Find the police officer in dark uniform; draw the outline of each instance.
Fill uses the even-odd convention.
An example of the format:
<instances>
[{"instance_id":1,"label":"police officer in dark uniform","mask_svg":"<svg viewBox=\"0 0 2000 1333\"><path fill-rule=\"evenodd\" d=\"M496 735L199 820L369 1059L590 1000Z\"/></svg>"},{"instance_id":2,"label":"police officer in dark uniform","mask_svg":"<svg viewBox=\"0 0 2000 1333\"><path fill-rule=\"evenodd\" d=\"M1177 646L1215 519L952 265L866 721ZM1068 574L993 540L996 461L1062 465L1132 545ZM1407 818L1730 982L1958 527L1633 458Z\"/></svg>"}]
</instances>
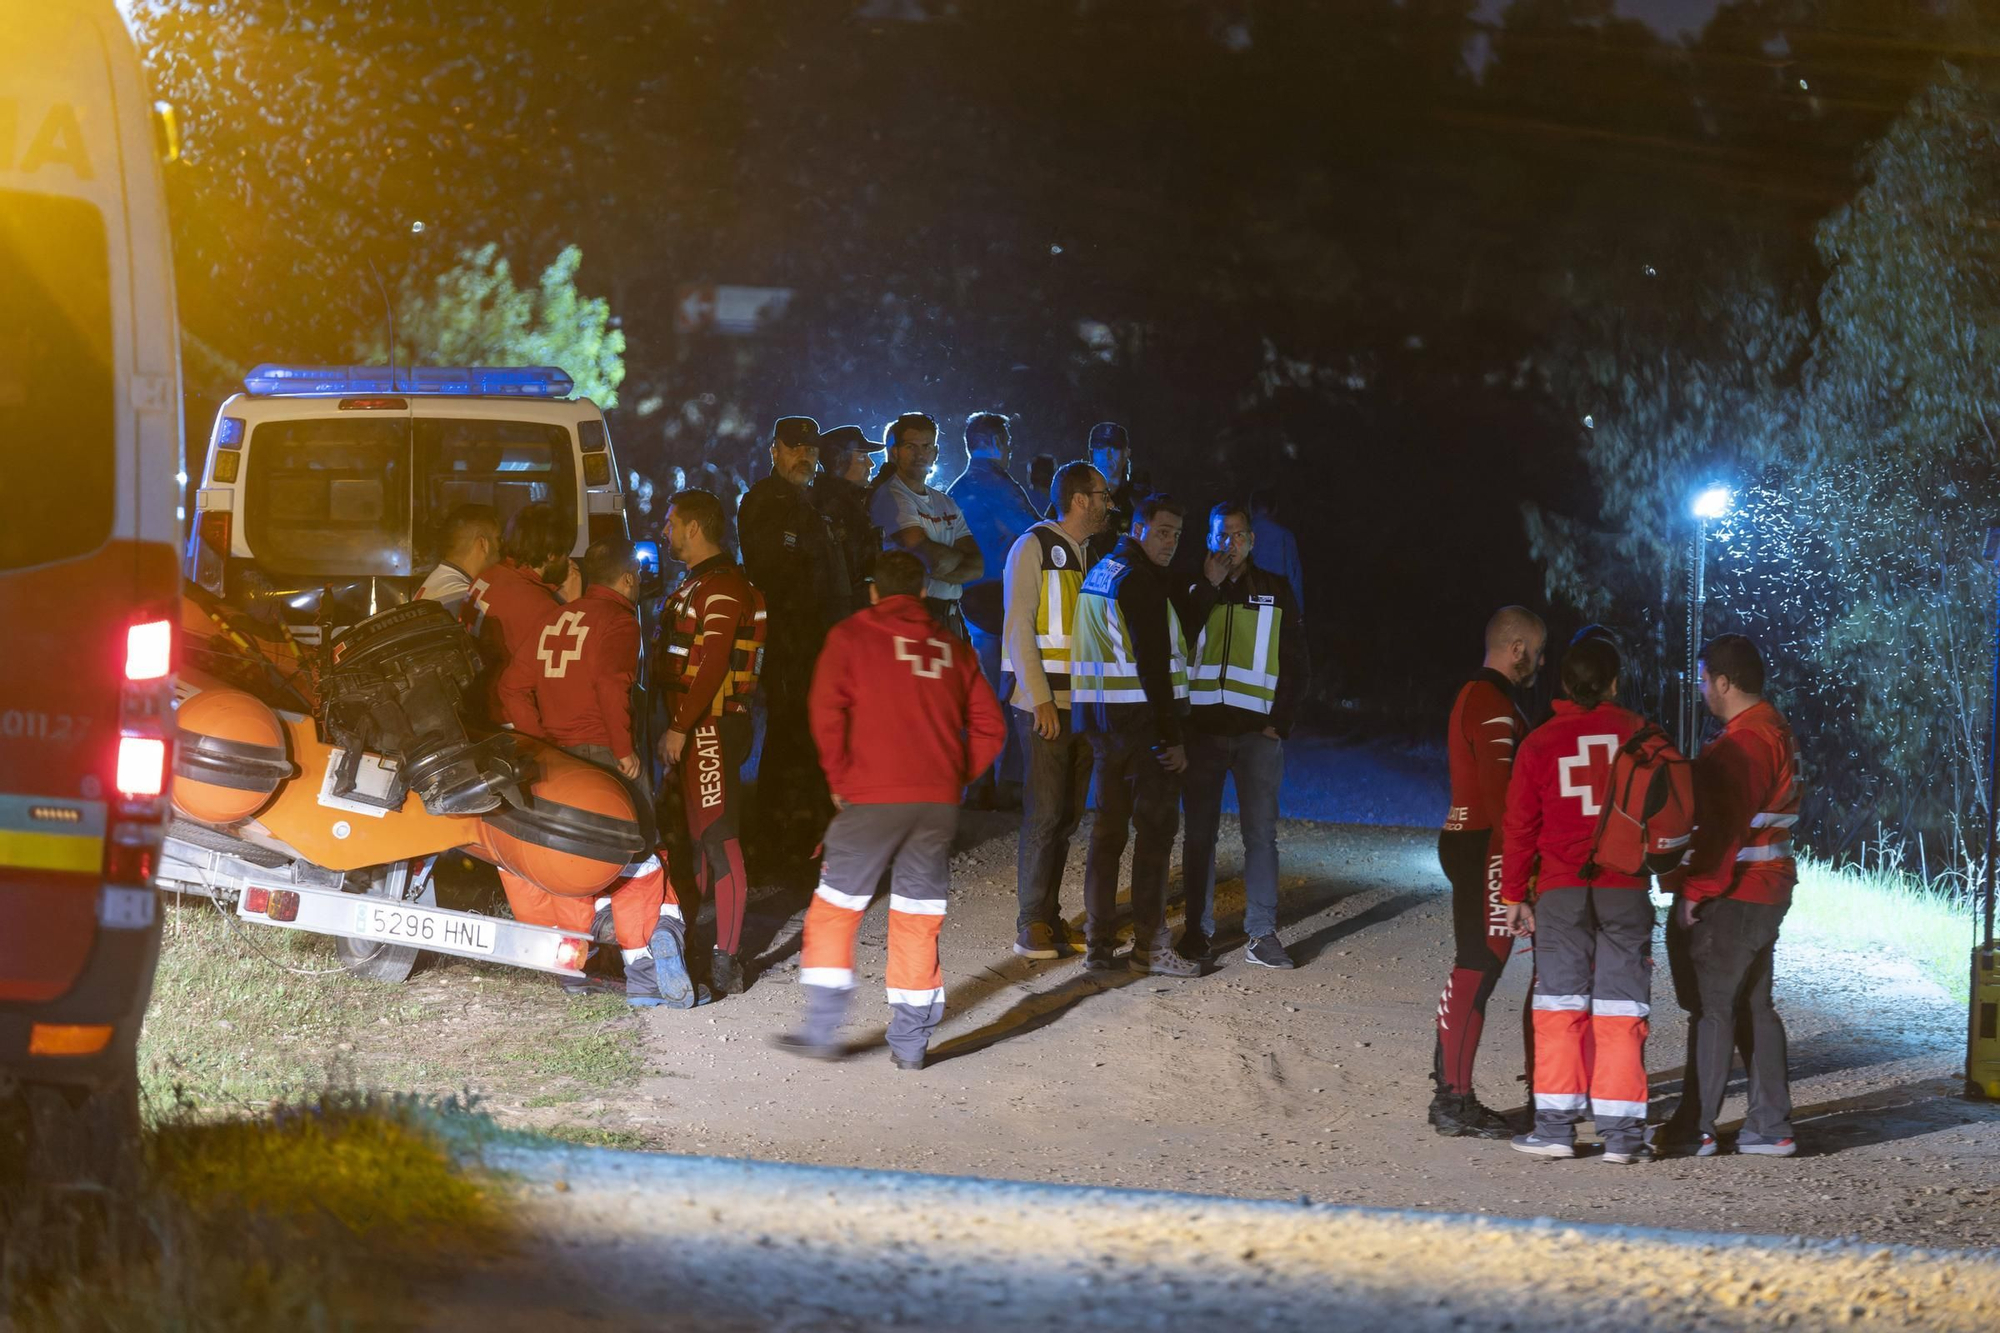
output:
<instances>
[{"instance_id":1,"label":"police officer in dark uniform","mask_svg":"<svg viewBox=\"0 0 2000 1333\"><path fill-rule=\"evenodd\" d=\"M881 533L869 518L870 453L877 447L859 426L847 425L822 432L819 438L821 471L811 485L811 501L827 522L835 544L845 560L848 579L852 589L854 610L868 606L867 578L882 547Z\"/></svg>"},{"instance_id":2,"label":"police officer in dark uniform","mask_svg":"<svg viewBox=\"0 0 2000 1333\"><path fill-rule=\"evenodd\" d=\"M759 875L788 881L805 873L833 810L809 730L807 699L814 665L828 629L854 606L845 564L827 523L808 495L819 462L820 432L810 417L784 417L776 422L770 447L772 472L746 492L738 514L738 532L746 574L765 599L767 614L765 658L761 680L766 709L766 730L757 773L757 800L746 850L756 859Z\"/></svg>"}]
</instances>

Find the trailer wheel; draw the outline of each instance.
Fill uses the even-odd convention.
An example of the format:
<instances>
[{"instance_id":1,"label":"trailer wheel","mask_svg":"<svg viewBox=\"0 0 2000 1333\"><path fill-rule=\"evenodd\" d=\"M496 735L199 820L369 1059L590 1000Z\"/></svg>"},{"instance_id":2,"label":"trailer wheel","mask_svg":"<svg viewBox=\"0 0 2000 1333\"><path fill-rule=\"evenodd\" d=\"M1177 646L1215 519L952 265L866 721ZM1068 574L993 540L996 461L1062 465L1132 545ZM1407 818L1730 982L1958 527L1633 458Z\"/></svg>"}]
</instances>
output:
<instances>
[{"instance_id":1,"label":"trailer wheel","mask_svg":"<svg viewBox=\"0 0 2000 1333\"><path fill-rule=\"evenodd\" d=\"M412 974L422 951L414 947L336 936L336 952L343 969L356 977L389 984L401 984ZM435 905L435 893L429 859L349 873L343 890L397 901Z\"/></svg>"}]
</instances>

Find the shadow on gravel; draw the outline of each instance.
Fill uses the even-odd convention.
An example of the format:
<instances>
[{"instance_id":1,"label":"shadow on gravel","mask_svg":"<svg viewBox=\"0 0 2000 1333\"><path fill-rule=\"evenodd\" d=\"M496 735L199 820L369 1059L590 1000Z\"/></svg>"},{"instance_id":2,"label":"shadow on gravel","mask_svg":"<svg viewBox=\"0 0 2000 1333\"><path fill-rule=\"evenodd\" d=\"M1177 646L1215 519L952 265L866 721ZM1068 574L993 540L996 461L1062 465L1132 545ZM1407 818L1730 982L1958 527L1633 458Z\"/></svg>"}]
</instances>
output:
<instances>
[{"instance_id":1,"label":"shadow on gravel","mask_svg":"<svg viewBox=\"0 0 2000 1333\"><path fill-rule=\"evenodd\" d=\"M1079 973L1054 988L1028 995L995 1020L975 1030L956 1036L931 1049L926 1064L930 1066L981 1051L1011 1038L1029 1033L1054 1023L1089 998L1147 979L1128 971L1106 973Z\"/></svg>"},{"instance_id":2,"label":"shadow on gravel","mask_svg":"<svg viewBox=\"0 0 2000 1333\"><path fill-rule=\"evenodd\" d=\"M1410 892L1395 895L1355 915L1334 923L1288 946L1296 964L1301 967L1309 965L1327 948L1377 925L1381 925L1426 902L1436 895ZM1348 895L1335 893L1334 900Z\"/></svg>"},{"instance_id":3,"label":"shadow on gravel","mask_svg":"<svg viewBox=\"0 0 2000 1333\"><path fill-rule=\"evenodd\" d=\"M1803 1156L1820 1156L1869 1145L1900 1141L1969 1124L2000 1125L2000 1105L1972 1101L1962 1097L1962 1081L1955 1076L1939 1076L1832 1102L1795 1108L1792 1121L1799 1134Z\"/></svg>"}]
</instances>

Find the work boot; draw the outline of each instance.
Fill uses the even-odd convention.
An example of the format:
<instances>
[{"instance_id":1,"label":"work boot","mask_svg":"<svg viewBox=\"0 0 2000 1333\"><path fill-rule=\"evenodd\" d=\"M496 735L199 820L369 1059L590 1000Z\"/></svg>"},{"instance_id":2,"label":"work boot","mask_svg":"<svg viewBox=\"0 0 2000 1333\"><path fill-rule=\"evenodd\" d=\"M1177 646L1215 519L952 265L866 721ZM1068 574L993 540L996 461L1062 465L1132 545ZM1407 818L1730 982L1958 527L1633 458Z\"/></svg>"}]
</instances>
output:
<instances>
[{"instance_id":1,"label":"work boot","mask_svg":"<svg viewBox=\"0 0 2000 1333\"><path fill-rule=\"evenodd\" d=\"M1136 974L1186 978L1197 977L1201 974L1201 964L1180 955L1168 947L1143 952L1135 946L1128 959L1128 967Z\"/></svg>"},{"instance_id":2,"label":"work boot","mask_svg":"<svg viewBox=\"0 0 2000 1333\"><path fill-rule=\"evenodd\" d=\"M625 995L627 1003L635 1007L665 1007L684 1009L696 1007L710 997L692 982L687 969L684 950L684 928L681 922L662 917L650 939L646 953L627 960Z\"/></svg>"},{"instance_id":3,"label":"work boot","mask_svg":"<svg viewBox=\"0 0 2000 1333\"><path fill-rule=\"evenodd\" d=\"M1245 950L1245 960L1256 965L1283 970L1291 970L1295 964L1275 934L1265 934L1252 939Z\"/></svg>"},{"instance_id":4,"label":"work boot","mask_svg":"<svg viewBox=\"0 0 2000 1333\"><path fill-rule=\"evenodd\" d=\"M747 980L737 955L728 953L717 947L712 954L710 973L710 986L717 998L739 994L747 989Z\"/></svg>"},{"instance_id":5,"label":"work boot","mask_svg":"<svg viewBox=\"0 0 2000 1333\"><path fill-rule=\"evenodd\" d=\"M825 1061L836 1061L845 1058L847 1052L844 1046L836 1042L818 1042L804 1034L785 1033L773 1036L770 1041L774 1047L785 1052L806 1058Z\"/></svg>"},{"instance_id":6,"label":"work boot","mask_svg":"<svg viewBox=\"0 0 2000 1333\"><path fill-rule=\"evenodd\" d=\"M1184 931L1175 948L1181 956L1197 963L1207 963L1213 960L1213 943L1209 938L1198 926L1189 925Z\"/></svg>"},{"instance_id":7,"label":"work boot","mask_svg":"<svg viewBox=\"0 0 2000 1333\"><path fill-rule=\"evenodd\" d=\"M1108 973L1116 970L1121 966L1112 945L1092 945L1086 951L1083 963L1083 970L1092 973Z\"/></svg>"},{"instance_id":8,"label":"work boot","mask_svg":"<svg viewBox=\"0 0 2000 1333\"><path fill-rule=\"evenodd\" d=\"M1428 1121L1441 1137L1472 1137L1495 1140L1511 1138L1516 1131L1502 1116L1483 1105L1474 1094L1440 1091L1433 1097L1428 1110Z\"/></svg>"},{"instance_id":9,"label":"work boot","mask_svg":"<svg viewBox=\"0 0 2000 1333\"><path fill-rule=\"evenodd\" d=\"M1045 923L1035 922L1020 931L1012 951L1020 957L1041 960L1055 959L1061 955L1051 927Z\"/></svg>"}]
</instances>

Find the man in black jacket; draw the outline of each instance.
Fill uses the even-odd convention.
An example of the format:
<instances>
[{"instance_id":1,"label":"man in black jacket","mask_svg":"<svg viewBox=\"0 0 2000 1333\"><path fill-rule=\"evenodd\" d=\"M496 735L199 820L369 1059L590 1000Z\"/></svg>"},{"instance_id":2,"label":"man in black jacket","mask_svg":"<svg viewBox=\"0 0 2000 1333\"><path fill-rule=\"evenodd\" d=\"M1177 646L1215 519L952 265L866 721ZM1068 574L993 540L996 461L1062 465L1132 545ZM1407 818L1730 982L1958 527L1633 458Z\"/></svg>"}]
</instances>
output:
<instances>
[{"instance_id":1,"label":"man in black jacket","mask_svg":"<svg viewBox=\"0 0 2000 1333\"><path fill-rule=\"evenodd\" d=\"M784 417L776 422L770 447L772 472L746 492L738 513L738 532L746 574L764 597L768 615L762 681L767 725L757 773L757 799L748 850L757 860L759 876L790 880L804 875L833 810L809 731L807 700L814 665L828 629L848 612L853 603L845 566L825 519L807 494L819 457L819 427L810 417Z\"/></svg>"},{"instance_id":2,"label":"man in black jacket","mask_svg":"<svg viewBox=\"0 0 2000 1333\"><path fill-rule=\"evenodd\" d=\"M1188 920L1178 951L1199 962L1212 956L1214 861L1225 777L1234 776L1240 809L1245 863L1247 962L1288 970L1293 964L1277 935L1278 858L1275 828L1283 769L1283 740L1289 733L1310 672L1304 635L1288 580L1252 564L1254 536L1246 507L1227 501L1211 511L1204 571L1188 593L1191 715L1185 795L1186 827L1183 870Z\"/></svg>"},{"instance_id":3,"label":"man in black jacket","mask_svg":"<svg viewBox=\"0 0 2000 1333\"><path fill-rule=\"evenodd\" d=\"M1184 507L1166 496L1152 496L1140 502L1130 534L1088 573L1078 596L1071 645L1071 692L1075 730L1092 744L1098 804L1086 865L1086 970L1107 971L1115 968L1117 878L1129 828L1136 828L1131 898L1134 934L1129 967L1140 974L1196 976L1200 967L1171 949L1164 905L1173 838L1178 829L1181 774L1188 768L1182 723L1188 696L1185 641L1168 566L1179 543Z\"/></svg>"},{"instance_id":4,"label":"man in black jacket","mask_svg":"<svg viewBox=\"0 0 2000 1333\"><path fill-rule=\"evenodd\" d=\"M827 522L835 544L843 558L851 593L850 610L869 606L867 585L876 557L882 549L882 535L869 518L870 453L876 446L857 425L845 425L821 432L818 440L822 470L811 483L810 500Z\"/></svg>"}]
</instances>

